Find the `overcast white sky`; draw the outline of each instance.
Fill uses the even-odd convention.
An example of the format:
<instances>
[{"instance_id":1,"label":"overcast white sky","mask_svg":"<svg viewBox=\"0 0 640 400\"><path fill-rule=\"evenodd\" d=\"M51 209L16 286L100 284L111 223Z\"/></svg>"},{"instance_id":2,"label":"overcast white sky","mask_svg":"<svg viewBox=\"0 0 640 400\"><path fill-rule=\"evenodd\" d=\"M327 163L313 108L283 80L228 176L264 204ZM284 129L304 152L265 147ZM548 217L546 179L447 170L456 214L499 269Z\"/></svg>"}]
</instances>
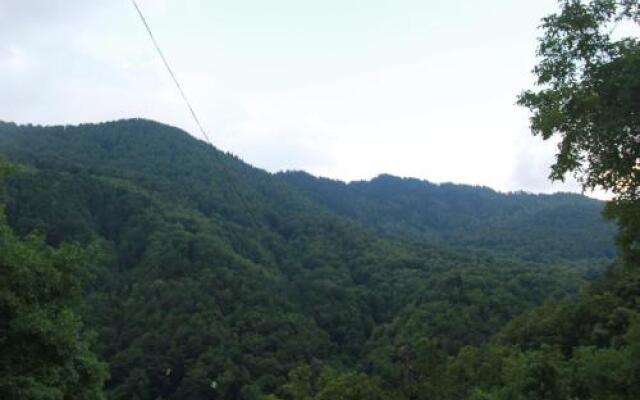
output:
<instances>
[{"instance_id":1,"label":"overcast white sky","mask_svg":"<svg viewBox=\"0 0 640 400\"><path fill-rule=\"evenodd\" d=\"M137 0L215 145L269 171L302 169L314 174L345 180L367 179L381 173L489 186L501 190L523 190L541 192L577 189L576 184L551 184L546 177L556 147L529 134L527 111L514 105L517 93L532 85L538 20L556 9L556 0L321 0ZM142 116L178 126L197 136L198 131L153 48L129 0L0 0L0 120L42 124L72 124Z\"/></svg>"}]
</instances>

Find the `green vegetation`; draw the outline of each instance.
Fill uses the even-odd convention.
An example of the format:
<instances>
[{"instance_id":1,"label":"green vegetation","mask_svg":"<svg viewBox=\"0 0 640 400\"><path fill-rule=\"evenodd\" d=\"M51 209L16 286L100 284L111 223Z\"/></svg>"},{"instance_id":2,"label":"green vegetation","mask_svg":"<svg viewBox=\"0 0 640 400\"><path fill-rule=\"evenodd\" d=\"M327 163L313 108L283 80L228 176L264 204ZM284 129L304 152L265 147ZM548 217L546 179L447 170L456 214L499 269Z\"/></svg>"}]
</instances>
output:
<instances>
[{"instance_id":1,"label":"green vegetation","mask_svg":"<svg viewBox=\"0 0 640 400\"><path fill-rule=\"evenodd\" d=\"M0 123L0 153L17 168L6 178L0 234L0 397L10 399L230 399L307 400L352 399L442 400L635 399L640 389L640 208L638 204L639 158L638 41L610 38L611 23L624 20L639 23L640 6L637 0L562 0L560 12L545 19L540 47L539 90L523 92L519 102L533 110L532 130L546 139L560 135L561 143L552 179L574 173L587 188L611 188L616 196L605 212L619 224L620 259L611 260L612 227L600 218L602 203L576 195L502 194L486 189L381 176L372 181L345 184L297 173L270 175L194 139L178 129L141 119L91 125L44 127ZM94 347L84 326L96 331Z\"/></svg>"},{"instance_id":2,"label":"green vegetation","mask_svg":"<svg viewBox=\"0 0 640 400\"><path fill-rule=\"evenodd\" d=\"M3 213L0 217L0 347L0 398L5 399L103 399L102 387L107 376L105 364L99 362L90 350L90 336L83 328L74 310L81 297L82 287L88 271L83 268L86 257L78 246L65 244L57 248L48 247L38 235L30 235L22 240L16 237L8 226ZM0 176L8 169L6 165L0 165Z\"/></svg>"},{"instance_id":3,"label":"green vegetation","mask_svg":"<svg viewBox=\"0 0 640 400\"><path fill-rule=\"evenodd\" d=\"M555 135L562 139L551 175L552 179L562 179L568 173L573 172L587 189L600 187L611 191L621 197L636 197L638 193L639 172L636 167L640 152L637 143L640 101L640 42L635 38L611 39L620 22L640 23L640 9L638 0L560 0L561 12L547 17L543 20L544 35L540 40L538 55L542 58L534 71L537 76L538 91L526 91L519 97L519 102L533 111L531 122L532 132L546 140Z\"/></svg>"},{"instance_id":4,"label":"green vegetation","mask_svg":"<svg viewBox=\"0 0 640 400\"><path fill-rule=\"evenodd\" d=\"M148 121L134 120L106 124L44 128L4 124L0 130L0 146L11 161L26 166L8 178L6 207L8 222L22 236L38 230L53 247L70 240L94 249L89 267L96 278L87 291L83 314L86 323L98 332L97 351L109 363L111 376L106 388L110 398L257 398L269 394L287 396L291 388L288 378L301 368L311 367L314 396L332 396L337 390L354 390L352 382L370 382L374 391L388 392L402 374L397 367L399 355L419 353L424 340L441 350L444 358L457 353L462 346L482 344L513 317L546 300L574 294L603 267L587 267L584 262L528 262L482 250L448 249L441 244L378 235L364 224L336 214L277 177L249 167L175 129ZM600 203L582 198L577 204L595 220L600 212ZM609 228L603 221L595 225L605 235Z\"/></svg>"},{"instance_id":5,"label":"green vegetation","mask_svg":"<svg viewBox=\"0 0 640 400\"><path fill-rule=\"evenodd\" d=\"M615 231L613 224L606 224L601 217L602 203L574 194L539 195L524 193L499 193L488 188L449 184L436 185L425 181L382 175L370 181L346 183L311 176L303 172L289 172L278 175L321 205L342 216L354 219L377 232L406 240L446 245L456 247L482 249L528 260L545 262L586 260L590 264L596 258L609 259L614 258L615 250L612 240Z\"/></svg>"}]
</instances>

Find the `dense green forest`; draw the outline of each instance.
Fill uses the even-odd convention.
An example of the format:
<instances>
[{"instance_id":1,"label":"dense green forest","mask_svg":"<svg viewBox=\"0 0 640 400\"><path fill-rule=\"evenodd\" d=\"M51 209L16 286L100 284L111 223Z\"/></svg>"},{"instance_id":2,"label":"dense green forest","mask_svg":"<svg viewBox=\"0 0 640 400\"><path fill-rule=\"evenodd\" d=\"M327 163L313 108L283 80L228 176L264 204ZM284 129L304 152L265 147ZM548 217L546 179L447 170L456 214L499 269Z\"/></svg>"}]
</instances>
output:
<instances>
[{"instance_id":1,"label":"dense green forest","mask_svg":"<svg viewBox=\"0 0 640 400\"><path fill-rule=\"evenodd\" d=\"M525 193L499 193L489 188L450 184L436 184L415 179L381 175L370 181L361 181L348 183L315 177L303 172L288 172L277 175L335 213L358 221L379 233L419 242L440 243L456 247L485 249L534 261L585 260L614 258L615 249L611 240L615 232L614 225L606 225L601 216L602 204L586 197L568 193L545 195Z\"/></svg>"},{"instance_id":2,"label":"dense green forest","mask_svg":"<svg viewBox=\"0 0 640 400\"><path fill-rule=\"evenodd\" d=\"M6 212L8 224L22 237L38 231L51 247L76 242L88 251L90 273L94 276L80 311L87 326L97 332L96 351L111 367L106 391L111 398L255 398L285 390L288 374L311 365L340 374L355 371L389 375L392 383L399 371L397 358L425 340L448 356L456 354L463 346L482 344L511 318L550 298L560 299L578 292L585 282L603 272L601 258L585 263L589 251L569 259L580 248L566 252L565 261L534 262L492 252L490 245L482 249L447 248L443 243L378 234L366 224L337 214L280 178L252 167L193 138L180 130L143 119L73 127L40 127L3 124L0 128L0 150L17 168L6 180ZM600 217L602 204L582 197L574 205L593 222L599 235L612 237L609 226ZM537 208L572 214L572 207L557 207L555 196L540 196ZM531 223L531 228L554 234L554 227ZM568 226L564 235L586 241ZM487 189L461 188L463 195Z\"/></svg>"},{"instance_id":3,"label":"dense green forest","mask_svg":"<svg viewBox=\"0 0 640 400\"><path fill-rule=\"evenodd\" d=\"M607 204L575 194L538 195L496 192L487 188L433 183L384 175L367 182L342 183L295 172L270 175L173 127L142 119L73 126L34 126L0 122L2 198L0 237L0 397L4 399L139 399L346 400L369 399L432 400L636 399L640 390L640 168L640 120L640 45L636 39L612 40L607 24L640 20L638 0L562 0L560 12L544 19L540 41L537 90L523 91L518 102L532 111L532 132L544 139L561 139L551 177L558 180L573 172L585 188L607 188L615 197ZM617 256L613 246L615 229L601 214L618 224Z\"/></svg>"}]
</instances>

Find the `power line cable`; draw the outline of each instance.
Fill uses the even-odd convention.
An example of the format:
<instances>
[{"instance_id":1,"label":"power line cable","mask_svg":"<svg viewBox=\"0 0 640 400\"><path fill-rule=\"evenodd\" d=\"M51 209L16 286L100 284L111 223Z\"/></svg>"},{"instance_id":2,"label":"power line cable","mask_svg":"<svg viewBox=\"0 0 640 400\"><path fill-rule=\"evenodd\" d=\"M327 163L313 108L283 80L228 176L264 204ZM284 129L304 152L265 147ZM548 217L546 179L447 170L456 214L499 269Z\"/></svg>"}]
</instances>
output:
<instances>
[{"instance_id":1,"label":"power line cable","mask_svg":"<svg viewBox=\"0 0 640 400\"><path fill-rule=\"evenodd\" d=\"M135 0L131 0L131 1L137 12L150 38L162 61L180 93L188 108L200 131L209 143L212 144L212 143L208 135L204 129L184 91L176 76L166 58L153 34L147 21L140 8Z\"/></svg>"},{"instance_id":2,"label":"power line cable","mask_svg":"<svg viewBox=\"0 0 640 400\"><path fill-rule=\"evenodd\" d=\"M135 0L131 0L132 5L134 6L154 46L169 74L175 84L189 111L203 136L210 145L214 146L209 136L206 132L197 115L192 105L182 87L176 75L172 69L166 57L160 47L141 9ZM229 180L229 186L234 194L241 202L254 226L258 226L257 221L245 199L237 189L234 184L232 173L227 168L224 161L216 151L215 154L219 158L221 169L225 174Z\"/></svg>"}]
</instances>

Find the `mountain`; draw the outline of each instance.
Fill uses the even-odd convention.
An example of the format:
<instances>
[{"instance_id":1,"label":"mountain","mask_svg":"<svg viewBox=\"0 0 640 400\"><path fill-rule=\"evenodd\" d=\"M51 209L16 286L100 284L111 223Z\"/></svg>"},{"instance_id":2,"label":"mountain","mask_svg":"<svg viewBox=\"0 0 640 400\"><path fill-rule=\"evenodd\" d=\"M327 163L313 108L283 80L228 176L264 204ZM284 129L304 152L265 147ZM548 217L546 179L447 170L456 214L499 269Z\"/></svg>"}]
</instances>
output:
<instances>
[{"instance_id":1,"label":"mountain","mask_svg":"<svg viewBox=\"0 0 640 400\"><path fill-rule=\"evenodd\" d=\"M21 237L38 231L52 247L71 241L84 247L89 259L87 267L96 278L87 289L81 313L86 325L97 332L95 351L111 366L106 391L112 399L259 399L266 395L290 396L292 378L308 367L311 375L321 370L348 386L351 378L386 391L395 383L377 381L421 343L435 345L447 355L454 355L467 345L481 345L514 317L546 301L575 295L603 266L601 259L610 255L612 230L600 217L601 203L576 195L537 196L499 194L488 189L430 183L384 176L369 182L345 184L299 174L269 174L192 137L178 129L147 120L136 119L97 124L46 127L0 123L0 154L18 167L6 181L5 210L9 225Z\"/></svg>"},{"instance_id":2,"label":"mountain","mask_svg":"<svg viewBox=\"0 0 640 400\"><path fill-rule=\"evenodd\" d=\"M317 208L358 222L375 232L421 243L432 243L495 251L534 261L581 260L614 258L615 250L613 239L615 227L601 218L603 203L581 195L565 193L546 195L523 193L500 193L488 188L449 184L435 184L425 181L381 175L370 181L344 182L315 177L303 172L289 172L272 175L248 166L230 154L223 154L181 132L167 127L140 120L135 123L149 128L128 132L134 122L126 121L110 124L47 128L50 134L35 137L22 127L23 134L3 135L0 143L12 160L30 162L37 166L39 162L67 169L85 170L135 180L139 184L149 175L173 181L166 191L155 182L154 189L175 197L175 184L180 185L179 192L187 197L191 204L206 214L216 211L244 223L260 210L252 210L247 199L256 199L281 213L311 207L311 202ZM135 144L140 142L150 154L138 154ZM110 130L112 126L121 134L101 135L102 130ZM247 210L229 210L233 203L246 206ZM222 187L218 191L206 189L201 183ZM18 128L6 123L4 133ZM292 204L293 197L301 204ZM87 144L86 131L91 140Z\"/></svg>"},{"instance_id":3,"label":"mountain","mask_svg":"<svg viewBox=\"0 0 640 400\"><path fill-rule=\"evenodd\" d=\"M500 193L488 188L447 183L439 185L415 179L381 175L370 181L358 181L350 183L315 177L303 172L286 172L277 175L320 204L340 215L356 220L380 233L414 241L432 243L443 243L451 246L492 250L535 261L571 260L601 258L613 258L615 251L612 238L615 231L614 225L604 222L600 214L604 203L577 194L561 193L550 195L539 195L521 192L511 193Z\"/></svg>"}]
</instances>

